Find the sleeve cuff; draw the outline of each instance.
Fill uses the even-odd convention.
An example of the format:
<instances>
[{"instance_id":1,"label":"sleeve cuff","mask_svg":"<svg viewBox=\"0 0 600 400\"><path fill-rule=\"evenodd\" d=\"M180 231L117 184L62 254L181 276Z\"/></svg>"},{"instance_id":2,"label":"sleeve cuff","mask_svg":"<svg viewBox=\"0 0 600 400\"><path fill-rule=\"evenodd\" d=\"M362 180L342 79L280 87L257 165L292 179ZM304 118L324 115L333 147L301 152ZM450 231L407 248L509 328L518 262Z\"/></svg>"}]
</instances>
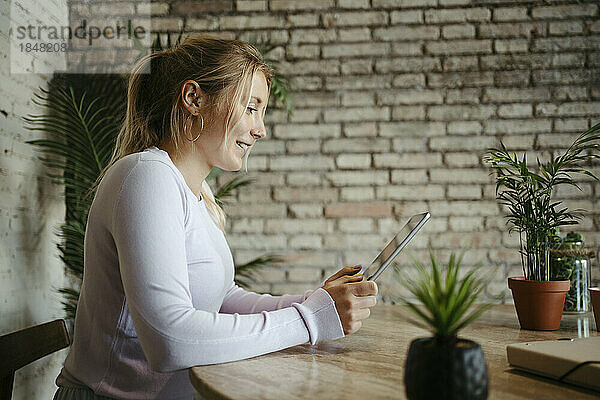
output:
<instances>
[{"instance_id":1,"label":"sleeve cuff","mask_svg":"<svg viewBox=\"0 0 600 400\"><path fill-rule=\"evenodd\" d=\"M310 343L313 345L321 341L337 339L345 336L342 325L333 300L327 291L320 287L312 292L302 304L296 303L292 304L300 313L308 329L310 338Z\"/></svg>"}]
</instances>

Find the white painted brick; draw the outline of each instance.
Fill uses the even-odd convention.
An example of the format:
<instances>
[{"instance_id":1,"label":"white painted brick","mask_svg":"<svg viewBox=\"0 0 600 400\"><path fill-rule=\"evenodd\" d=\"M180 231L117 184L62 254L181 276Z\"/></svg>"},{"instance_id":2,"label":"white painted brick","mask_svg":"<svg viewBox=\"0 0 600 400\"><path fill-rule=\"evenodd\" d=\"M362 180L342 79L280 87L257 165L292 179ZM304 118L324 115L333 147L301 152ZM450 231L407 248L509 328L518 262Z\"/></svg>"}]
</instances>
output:
<instances>
[{"instance_id":1,"label":"white painted brick","mask_svg":"<svg viewBox=\"0 0 600 400\"><path fill-rule=\"evenodd\" d=\"M448 89L446 96L445 104L478 104L481 93L481 90L478 88L466 88L462 89Z\"/></svg>"},{"instance_id":2,"label":"white painted brick","mask_svg":"<svg viewBox=\"0 0 600 400\"><path fill-rule=\"evenodd\" d=\"M403 121L426 120L426 110L425 106L421 105L419 106L397 106L393 107L392 115L392 119L396 121Z\"/></svg>"},{"instance_id":3,"label":"white painted brick","mask_svg":"<svg viewBox=\"0 0 600 400\"><path fill-rule=\"evenodd\" d=\"M375 95L371 94L359 92L349 92L342 95L342 106L350 106L348 107L357 106L370 106L375 105Z\"/></svg>"},{"instance_id":4,"label":"white painted brick","mask_svg":"<svg viewBox=\"0 0 600 400\"><path fill-rule=\"evenodd\" d=\"M419 168L428 168L442 165L442 156L438 153L404 153L400 154L394 153L389 153L385 154L374 154L374 164L376 168L404 168L408 169Z\"/></svg>"},{"instance_id":5,"label":"white painted brick","mask_svg":"<svg viewBox=\"0 0 600 400\"><path fill-rule=\"evenodd\" d=\"M503 7L501 8L497 8L493 10L493 20L502 22L503 21L513 21L526 20L529 18L527 14L527 7Z\"/></svg>"},{"instance_id":6,"label":"white painted brick","mask_svg":"<svg viewBox=\"0 0 600 400\"><path fill-rule=\"evenodd\" d=\"M483 130L482 124L480 122L472 121L458 121L454 122L450 122L447 126L447 130L448 134L455 135L475 135L480 134Z\"/></svg>"},{"instance_id":7,"label":"white painted brick","mask_svg":"<svg viewBox=\"0 0 600 400\"><path fill-rule=\"evenodd\" d=\"M431 119L436 120L446 120L450 121L461 120L472 120L487 119L491 117L495 114L495 107L490 105L480 105L476 106L462 105L447 105L443 106L433 106L429 107L428 114Z\"/></svg>"},{"instance_id":8,"label":"white painted brick","mask_svg":"<svg viewBox=\"0 0 600 400\"><path fill-rule=\"evenodd\" d=\"M302 218L321 217L323 214L323 206L320 204L292 204L289 206L290 216L297 218Z\"/></svg>"},{"instance_id":9,"label":"white painted brick","mask_svg":"<svg viewBox=\"0 0 600 400\"><path fill-rule=\"evenodd\" d=\"M482 190L480 186L474 185L460 185L452 184L448 186L447 195L448 199L471 200L482 199Z\"/></svg>"},{"instance_id":10,"label":"white painted brick","mask_svg":"<svg viewBox=\"0 0 600 400\"><path fill-rule=\"evenodd\" d=\"M373 64L374 64L373 60L369 59L359 60L361 59L355 59L351 60L342 61L341 66L341 72L343 75L364 74L371 74L373 70Z\"/></svg>"},{"instance_id":11,"label":"white painted brick","mask_svg":"<svg viewBox=\"0 0 600 400\"><path fill-rule=\"evenodd\" d=\"M361 27L355 28L343 29L339 30L339 40L343 42L352 42L369 41L371 38L371 30L367 27Z\"/></svg>"},{"instance_id":12,"label":"white painted brick","mask_svg":"<svg viewBox=\"0 0 600 400\"><path fill-rule=\"evenodd\" d=\"M299 232L306 233L322 233L320 234L331 233L333 230L333 221L322 219L296 219L287 218L283 219L269 219L265 221L264 233L269 234L291 233L294 234Z\"/></svg>"},{"instance_id":13,"label":"white painted brick","mask_svg":"<svg viewBox=\"0 0 600 400\"><path fill-rule=\"evenodd\" d=\"M398 74L393 78L392 85L395 87L402 87L404 88L417 87L421 88L425 86L425 74Z\"/></svg>"},{"instance_id":14,"label":"white painted brick","mask_svg":"<svg viewBox=\"0 0 600 400\"><path fill-rule=\"evenodd\" d=\"M494 48L497 53L511 53L528 52L528 41L525 39L512 39L508 40L494 40Z\"/></svg>"},{"instance_id":15,"label":"white painted brick","mask_svg":"<svg viewBox=\"0 0 600 400\"><path fill-rule=\"evenodd\" d=\"M349 57L372 56L381 56L389 54L390 47L389 43L372 43L345 44L323 45L322 48L322 57L325 58Z\"/></svg>"},{"instance_id":16,"label":"white painted brick","mask_svg":"<svg viewBox=\"0 0 600 400\"><path fill-rule=\"evenodd\" d=\"M320 283L321 279L322 270L320 268L298 267L292 267L288 272L288 280L291 282L305 282Z\"/></svg>"},{"instance_id":17,"label":"white painted brick","mask_svg":"<svg viewBox=\"0 0 600 400\"><path fill-rule=\"evenodd\" d=\"M341 134L341 128L339 124L286 124L288 125L278 124L275 128L273 133L274 137L284 139L298 139L339 137Z\"/></svg>"},{"instance_id":18,"label":"white painted brick","mask_svg":"<svg viewBox=\"0 0 600 400\"><path fill-rule=\"evenodd\" d=\"M420 152L418 151L427 152L427 138L400 137L393 139L393 150L396 152Z\"/></svg>"},{"instance_id":19,"label":"white painted brick","mask_svg":"<svg viewBox=\"0 0 600 400\"><path fill-rule=\"evenodd\" d=\"M442 37L446 39L471 38L475 37L475 26L471 24L456 24L454 25L446 25L442 27Z\"/></svg>"},{"instance_id":20,"label":"white painted brick","mask_svg":"<svg viewBox=\"0 0 600 400\"><path fill-rule=\"evenodd\" d=\"M330 202L338 200L338 189L334 188L296 188L276 187L274 190L274 199L277 201L300 203L306 202L310 203L318 200L322 202Z\"/></svg>"},{"instance_id":21,"label":"white painted brick","mask_svg":"<svg viewBox=\"0 0 600 400\"><path fill-rule=\"evenodd\" d=\"M439 91L433 90L418 89L416 90L403 90L383 91L379 91L377 95L378 100L378 104L387 105L391 105L404 104L408 105L413 104L441 104L443 101L443 95Z\"/></svg>"},{"instance_id":22,"label":"white painted brick","mask_svg":"<svg viewBox=\"0 0 600 400\"><path fill-rule=\"evenodd\" d=\"M391 176L391 182L398 184L422 184L428 181L427 169L397 169L392 171Z\"/></svg>"},{"instance_id":23,"label":"white painted brick","mask_svg":"<svg viewBox=\"0 0 600 400\"><path fill-rule=\"evenodd\" d=\"M552 120L546 119L528 119L518 120L489 120L484 123L484 132L488 134L501 134L530 133L547 132L551 131Z\"/></svg>"},{"instance_id":24,"label":"white painted brick","mask_svg":"<svg viewBox=\"0 0 600 400\"><path fill-rule=\"evenodd\" d=\"M320 47L317 45L308 44L310 45L291 45L287 46L286 50L289 58L317 58L320 53Z\"/></svg>"},{"instance_id":25,"label":"white painted brick","mask_svg":"<svg viewBox=\"0 0 600 400\"><path fill-rule=\"evenodd\" d=\"M561 132L582 132L588 129L589 125L587 119L556 119L554 122L554 130Z\"/></svg>"},{"instance_id":26,"label":"white painted brick","mask_svg":"<svg viewBox=\"0 0 600 400\"><path fill-rule=\"evenodd\" d=\"M331 42L337 40L337 35L335 30L331 29L296 29L291 31L290 43L318 43Z\"/></svg>"},{"instance_id":27,"label":"white painted brick","mask_svg":"<svg viewBox=\"0 0 600 400\"><path fill-rule=\"evenodd\" d=\"M360 171L338 171L326 173L325 177L329 182L331 186L369 185L384 185L389 183L389 175L388 171L376 171L372 170L368 171Z\"/></svg>"},{"instance_id":28,"label":"white painted brick","mask_svg":"<svg viewBox=\"0 0 600 400\"><path fill-rule=\"evenodd\" d=\"M236 0L236 7L237 11L267 11L267 0Z\"/></svg>"},{"instance_id":29,"label":"white painted brick","mask_svg":"<svg viewBox=\"0 0 600 400\"><path fill-rule=\"evenodd\" d=\"M371 164L371 156L368 154L342 154L336 157L336 164L338 168L343 169L363 169L370 168Z\"/></svg>"},{"instance_id":30,"label":"white painted brick","mask_svg":"<svg viewBox=\"0 0 600 400\"><path fill-rule=\"evenodd\" d=\"M396 186L388 185L390 186L378 187L376 190L376 196L378 199L391 200L410 200L417 199L440 200L445 198L444 188L440 185L408 185Z\"/></svg>"},{"instance_id":31,"label":"white painted brick","mask_svg":"<svg viewBox=\"0 0 600 400\"><path fill-rule=\"evenodd\" d=\"M469 232L480 231L484 230L484 219L480 216L473 217L449 217L449 226L452 231L457 232Z\"/></svg>"},{"instance_id":32,"label":"white painted brick","mask_svg":"<svg viewBox=\"0 0 600 400\"><path fill-rule=\"evenodd\" d=\"M377 126L375 122L370 122L368 123L361 123L349 125L345 125L343 129L344 135L348 137L372 137L377 135Z\"/></svg>"},{"instance_id":33,"label":"white painted brick","mask_svg":"<svg viewBox=\"0 0 600 400\"><path fill-rule=\"evenodd\" d=\"M306 140L290 140L286 141L285 145L286 150L291 154L313 154L319 152L320 148L320 141L317 139L308 139Z\"/></svg>"},{"instance_id":34,"label":"white painted brick","mask_svg":"<svg viewBox=\"0 0 600 400\"><path fill-rule=\"evenodd\" d=\"M369 9L370 7L369 0L338 0L338 7L342 8L363 9Z\"/></svg>"},{"instance_id":35,"label":"white painted brick","mask_svg":"<svg viewBox=\"0 0 600 400\"><path fill-rule=\"evenodd\" d=\"M505 118L533 117L533 108L531 104L523 104L517 103L513 104L502 105L498 107L498 116Z\"/></svg>"},{"instance_id":36,"label":"white painted brick","mask_svg":"<svg viewBox=\"0 0 600 400\"><path fill-rule=\"evenodd\" d=\"M476 40L472 39L470 40L433 41L429 42L425 45L427 50L430 54L437 55L462 54L488 54L492 52L492 40Z\"/></svg>"},{"instance_id":37,"label":"white painted brick","mask_svg":"<svg viewBox=\"0 0 600 400\"><path fill-rule=\"evenodd\" d=\"M340 232L349 233L367 233L374 232L375 228L375 224L373 218L339 218L338 221L338 225Z\"/></svg>"},{"instance_id":38,"label":"white painted brick","mask_svg":"<svg viewBox=\"0 0 600 400\"><path fill-rule=\"evenodd\" d=\"M489 86L493 85L494 79L493 73L486 71L478 71L476 72L449 72L440 74L432 73L428 74L428 83L430 87L443 88L478 87L476 86Z\"/></svg>"},{"instance_id":39,"label":"white painted brick","mask_svg":"<svg viewBox=\"0 0 600 400\"><path fill-rule=\"evenodd\" d=\"M277 10L303 10L326 9L334 6L334 0L308 0L300 2L293 0L270 0L270 9L274 11Z\"/></svg>"},{"instance_id":40,"label":"white painted brick","mask_svg":"<svg viewBox=\"0 0 600 400\"><path fill-rule=\"evenodd\" d=\"M466 167L471 167L479 165L480 159L477 154L472 153L468 152L458 152L454 153L444 153L444 163L450 167L459 167L457 168ZM392 175L392 181L393 179L393 173Z\"/></svg>"},{"instance_id":41,"label":"white painted brick","mask_svg":"<svg viewBox=\"0 0 600 400\"><path fill-rule=\"evenodd\" d=\"M355 11L353 12L348 12L326 13L321 14L322 24L327 27L332 26L350 26L373 25L375 26L380 25L386 25L389 20L388 12L376 11Z\"/></svg>"},{"instance_id":42,"label":"white painted brick","mask_svg":"<svg viewBox=\"0 0 600 400\"><path fill-rule=\"evenodd\" d=\"M368 153L372 152L379 153L388 151L390 147L390 139L365 137L363 138L355 138L333 139L326 140L323 145L323 153L339 153L343 152L350 153Z\"/></svg>"},{"instance_id":43,"label":"white painted brick","mask_svg":"<svg viewBox=\"0 0 600 400\"><path fill-rule=\"evenodd\" d=\"M319 16L315 14L311 13L307 13L305 14L292 14L287 16L288 26L293 27L299 27L318 26L319 22Z\"/></svg>"},{"instance_id":44,"label":"white painted brick","mask_svg":"<svg viewBox=\"0 0 600 400\"><path fill-rule=\"evenodd\" d=\"M437 0L372 0L372 6L376 8L403 8L428 7L437 5Z\"/></svg>"},{"instance_id":45,"label":"white painted brick","mask_svg":"<svg viewBox=\"0 0 600 400\"><path fill-rule=\"evenodd\" d=\"M546 18L551 19L557 18L562 19L569 17L578 17L598 15L598 5L594 4L582 4L578 5L564 5L556 6L534 7L531 12L533 18L544 19Z\"/></svg>"},{"instance_id":46,"label":"white painted brick","mask_svg":"<svg viewBox=\"0 0 600 400\"><path fill-rule=\"evenodd\" d=\"M561 21L559 22L551 22L549 25L549 34L553 35L578 34L583 33L584 29L582 21Z\"/></svg>"},{"instance_id":47,"label":"white painted brick","mask_svg":"<svg viewBox=\"0 0 600 400\"><path fill-rule=\"evenodd\" d=\"M489 171L482 169L464 168L466 169L452 169L447 168L443 169L430 169L430 181L434 183L447 183L451 184L460 183L468 184L485 183L489 183L493 181L493 178L489 176Z\"/></svg>"},{"instance_id":48,"label":"white painted brick","mask_svg":"<svg viewBox=\"0 0 600 400\"><path fill-rule=\"evenodd\" d=\"M535 136L530 134L524 135L517 135L503 136L502 140L505 145L509 148L514 150L518 149L527 150L533 148L535 141Z\"/></svg>"},{"instance_id":49,"label":"white painted brick","mask_svg":"<svg viewBox=\"0 0 600 400\"><path fill-rule=\"evenodd\" d=\"M290 186L302 186L304 187L308 185L314 186L318 186L322 184L323 178L321 175L309 172L290 172L286 174L286 183Z\"/></svg>"},{"instance_id":50,"label":"white painted brick","mask_svg":"<svg viewBox=\"0 0 600 400\"><path fill-rule=\"evenodd\" d=\"M375 191L373 187L367 187L363 186L361 187L347 187L341 188L340 199L347 201L358 201L371 200L375 199Z\"/></svg>"},{"instance_id":51,"label":"white painted brick","mask_svg":"<svg viewBox=\"0 0 600 400\"><path fill-rule=\"evenodd\" d=\"M390 21L392 25L397 24L422 24L424 20L423 15L423 10L411 10L409 11L392 11L390 14Z\"/></svg>"},{"instance_id":52,"label":"white painted brick","mask_svg":"<svg viewBox=\"0 0 600 400\"><path fill-rule=\"evenodd\" d=\"M367 76L356 75L352 76L336 77L332 76L325 77L325 87L329 90L337 90L341 89L356 90L372 89L386 87L391 87L391 76L387 75L379 75Z\"/></svg>"},{"instance_id":53,"label":"white painted brick","mask_svg":"<svg viewBox=\"0 0 600 400\"><path fill-rule=\"evenodd\" d=\"M289 122L297 124L298 123L306 123L311 124L318 123L322 118L322 113L321 109L317 108L314 109L310 108L305 109L299 109L293 112L289 119Z\"/></svg>"},{"instance_id":54,"label":"white painted brick","mask_svg":"<svg viewBox=\"0 0 600 400\"><path fill-rule=\"evenodd\" d=\"M380 135L386 137L412 137L435 136L441 136L445 135L445 126L443 123L435 122L397 122L393 123L380 123Z\"/></svg>"}]
</instances>

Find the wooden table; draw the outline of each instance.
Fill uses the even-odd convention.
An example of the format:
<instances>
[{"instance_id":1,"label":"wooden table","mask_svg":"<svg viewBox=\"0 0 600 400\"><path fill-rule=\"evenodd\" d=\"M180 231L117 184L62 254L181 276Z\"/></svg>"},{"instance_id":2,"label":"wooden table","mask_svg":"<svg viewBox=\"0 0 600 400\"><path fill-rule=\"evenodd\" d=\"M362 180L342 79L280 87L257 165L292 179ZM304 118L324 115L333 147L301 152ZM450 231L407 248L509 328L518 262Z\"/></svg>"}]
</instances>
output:
<instances>
[{"instance_id":1,"label":"wooden table","mask_svg":"<svg viewBox=\"0 0 600 400\"><path fill-rule=\"evenodd\" d=\"M325 342L317 346L303 345L246 360L216 365L193 367L190 371L190 378L197 391L207 399L369 399L405 399L403 376L406 353L411 340L418 337L429 336L427 332L406 322L407 312L403 307L392 305L377 305L358 332L338 340ZM487 361L490 379L489 399L573 399L599 399L599 393L539 377L512 369L508 364L506 356L506 344L538 340L549 340L564 337L585 337L597 335L593 315L589 313L582 315L563 315L560 331L546 332L520 330L514 307L510 305L497 305L463 331L460 336L478 342L483 348Z\"/></svg>"}]
</instances>

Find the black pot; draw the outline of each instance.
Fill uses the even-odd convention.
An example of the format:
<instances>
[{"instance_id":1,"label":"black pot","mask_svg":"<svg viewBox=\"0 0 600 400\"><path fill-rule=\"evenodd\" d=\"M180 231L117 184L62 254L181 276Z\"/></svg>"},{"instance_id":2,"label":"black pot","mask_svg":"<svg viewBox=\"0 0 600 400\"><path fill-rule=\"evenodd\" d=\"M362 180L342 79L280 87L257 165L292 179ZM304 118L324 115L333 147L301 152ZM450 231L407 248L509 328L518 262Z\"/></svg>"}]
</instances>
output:
<instances>
[{"instance_id":1,"label":"black pot","mask_svg":"<svg viewBox=\"0 0 600 400\"><path fill-rule=\"evenodd\" d=\"M469 340L461 339L442 340L430 337L416 339L411 342L406 359L404 381L407 397L411 400L426 400L430 399L441 400L445 399L476 400L486 399L488 395L488 372L484 354L479 344Z\"/></svg>"}]
</instances>

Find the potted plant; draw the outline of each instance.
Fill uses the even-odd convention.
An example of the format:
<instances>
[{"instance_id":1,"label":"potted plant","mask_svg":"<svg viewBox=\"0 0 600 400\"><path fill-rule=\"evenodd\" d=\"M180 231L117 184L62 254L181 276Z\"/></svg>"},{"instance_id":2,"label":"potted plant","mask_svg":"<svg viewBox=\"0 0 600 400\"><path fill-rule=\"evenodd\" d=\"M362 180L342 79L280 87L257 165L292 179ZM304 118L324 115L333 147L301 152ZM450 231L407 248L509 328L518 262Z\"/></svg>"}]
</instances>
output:
<instances>
[{"instance_id":1,"label":"potted plant","mask_svg":"<svg viewBox=\"0 0 600 400\"><path fill-rule=\"evenodd\" d=\"M444 274L439 266L431 249L430 252L431 268L426 268L421 262L413 261L415 269L413 274L400 270L396 266L398 281L421 305L407 296L396 296L398 301L408 307L409 311L419 320L410 322L429 330L433 333L432 337L417 338L411 342L406 359L404 381L407 398L411 400L430 399L450 399L473 400L486 399L488 394L488 372L484 354L479 344L467 339L458 338L458 332L476 319L491 306L491 302L474 305L479 298L489 279L485 278L478 274L479 264L467 272L463 279L459 279L459 272L464 252L458 257L452 252Z\"/></svg>"},{"instance_id":2,"label":"potted plant","mask_svg":"<svg viewBox=\"0 0 600 400\"><path fill-rule=\"evenodd\" d=\"M537 158L535 171L530 168L525 154L520 158L515 154L510 153L501 141L499 149L489 149L484 158L497 174L496 192L498 201L507 208L507 223L511 225L509 232L518 231L520 240L520 252L523 271L523 277L508 277L508 286L512 290L515 306L522 329L547 330L555 330L559 328L566 293L571 285L569 279L551 281L550 260L551 238L554 230L563 225L575 225L580 216L570 212L552 197L557 186L562 185L572 185L579 188L571 174L584 174L597 180L595 176L581 165L598 157L600 150L600 134L596 133L600 128L600 123L580 135L565 152L544 163Z\"/></svg>"}]
</instances>

